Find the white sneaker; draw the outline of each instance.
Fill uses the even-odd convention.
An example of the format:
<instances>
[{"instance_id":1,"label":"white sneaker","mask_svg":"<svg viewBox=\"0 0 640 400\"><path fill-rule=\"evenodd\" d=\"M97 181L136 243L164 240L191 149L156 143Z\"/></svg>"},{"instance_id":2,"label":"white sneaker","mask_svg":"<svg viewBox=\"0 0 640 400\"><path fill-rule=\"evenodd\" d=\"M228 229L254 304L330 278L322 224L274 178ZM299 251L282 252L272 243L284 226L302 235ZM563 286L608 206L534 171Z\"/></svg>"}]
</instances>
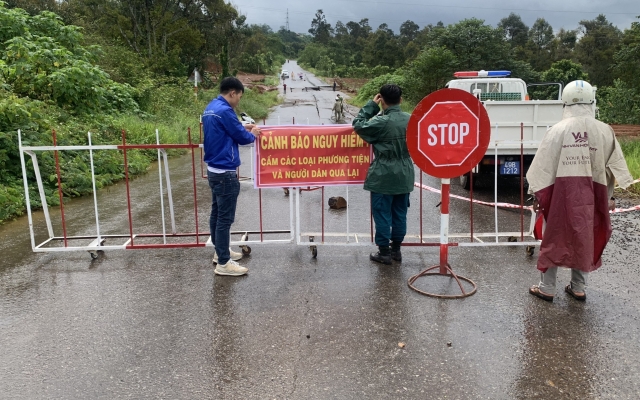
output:
<instances>
[{"instance_id":1,"label":"white sneaker","mask_svg":"<svg viewBox=\"0 0 640 400\"><path fill-rule=\"evenodd\" d=\"M240 266L238 263L230 259L227 264L222 265L218 264L214 270L214 273L218 275L237 276L243 275L248 272L248 268Z\"/></svg>"},{"instance_id":2,"label":"white sneaker","mask_svg":"<svg viewBox=\"0 0 640 400\"><path fill-rule=\"evenodd\" d=\"M230 255L230 259L234 261L236 261L240 260L243 256L243 254L239 252L235 252L230 249L232 248L229 249ZM218 263L218 257L217 252L214 251L214 256L212 261L214 265Z\"/></svg>"}]
</instances>

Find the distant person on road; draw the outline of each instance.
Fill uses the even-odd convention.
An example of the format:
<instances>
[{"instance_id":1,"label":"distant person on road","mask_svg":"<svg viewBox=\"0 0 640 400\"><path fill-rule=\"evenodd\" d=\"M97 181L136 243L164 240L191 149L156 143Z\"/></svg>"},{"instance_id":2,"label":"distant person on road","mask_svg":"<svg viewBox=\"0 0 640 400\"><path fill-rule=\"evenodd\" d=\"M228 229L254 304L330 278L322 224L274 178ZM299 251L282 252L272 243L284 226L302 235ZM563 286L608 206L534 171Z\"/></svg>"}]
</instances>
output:
<instances>
[{"instance_id":1,"label":"distant person on road","mask_svg":"<svg viewBox=\"0 0 640 400\"><path fill-rule=\"evenodd\" d=\"M230 228L235 218L237 199L240 189L240 185L236 171L240 164L238 145L246 145L254 142L256 138L260 133L260 129L254 124L242 125L234 111L239 104L244 92L244 85L236 77L226 77L220 83L220 95L208 104L203 114L202 119L204 133L204 160L207 164L209 185L212 192L212 205L210 217L210 228L211 240L215 247L213 262L216 266L214 273L220 275L226 275L237 276L246 274L248 269L239 265L236 261L242 258L242 253L233 252L229 247L230 239Z\"/></svg>"},{"instance_id":2,"label":"distant person on road","mask_svg":"<svg viewBox=\"0 0 640 400\"><path fill-rule=\"evenodd\" d=\"M375 242L380 251L370 254L370 260L389 265L393 260L402 261L401 246L406 234L406 218L409 205L409 197L414 188L414 167L406 143L406 129L411 115L401 111L402 91L400 87L394 84L387 84L382 86L378 94L361 109L353 122L354 131L365 141L373 146L374 159L370 166L363 188L371 192L371 205L375 226Z\"/></svg>"},{"instance_id":3,"label":"distant person on road","mask_svg":"<svg viewBox=\"0 0 640 400\"><path fill-rule=\"evenodd\" d=\"M338 93L338 95L335 100L334 105L332 110L334 113L335 122L338 123L338 122L343 120L344 116L344 106L343 99Z\"/></svg>"},{"instance_id":4,"label":"distant person on road","mask_svg":"<svg viewBox=\"0 0 640 400\"><path fill-rule=\"evenodd\" d=\"M284 90L284 94L286 95L286 91L287 87L286 83L283 83Z\"/></svg>"},{"instance_id":5,"label":"distant person on road","mask_svg":"<svg viewBox=\"0 0 640 400\"><path fill-rule=\"evenodd\" d=\"M333 86L333 90L335 93L336 89L337 84L335 80L334 79Z\"/></svg>"},{"instance_id":6,"label":"distant person on road","mask_svg":"<svg viewBox=\"0 0 640 400\"><path fill-rule=\"evenodd\" d=\"M587 274L601 267L601 256L612 232L609 211L615 209L615 200L613 196L615 182L625 189L632 181L622 152L611 127L595 119L594 106L595 94L591 84L580 80L568 83L562 94L564 109L563 118L546 133L527 173L529 192L535 194L534 211L542 212L546 226L544 230L537 267L541 272L540 283L529 288L529 293L547 301L553 301L556 289L556 279L558 266L571 268L571 281L564 291L577 300L586 301Z\"/></svg>"}]
</instances>

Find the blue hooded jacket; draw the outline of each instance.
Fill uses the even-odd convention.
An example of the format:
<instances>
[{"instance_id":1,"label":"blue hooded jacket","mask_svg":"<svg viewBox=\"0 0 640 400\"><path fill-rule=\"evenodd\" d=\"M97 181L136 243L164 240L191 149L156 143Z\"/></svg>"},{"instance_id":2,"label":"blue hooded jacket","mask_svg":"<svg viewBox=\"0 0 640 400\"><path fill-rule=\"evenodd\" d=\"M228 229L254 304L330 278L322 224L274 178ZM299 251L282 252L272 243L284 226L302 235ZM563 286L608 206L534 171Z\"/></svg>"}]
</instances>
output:
<instances>
[{"instance_id":1,"label":"blue hooded jacket","mask_svg":"<svg viewBox=\"0 0 640 400\"><path fill-rule=\"evenodd\" d=\"M246 130L237 117L233 109L222 95L220 95L209 103L204 112L202 118L204 134L204 160L209 167L224 170L235 170L241 163L238 149L238 145L246 145L255 142L255 136Z\"/></svg>"}]
</instances>

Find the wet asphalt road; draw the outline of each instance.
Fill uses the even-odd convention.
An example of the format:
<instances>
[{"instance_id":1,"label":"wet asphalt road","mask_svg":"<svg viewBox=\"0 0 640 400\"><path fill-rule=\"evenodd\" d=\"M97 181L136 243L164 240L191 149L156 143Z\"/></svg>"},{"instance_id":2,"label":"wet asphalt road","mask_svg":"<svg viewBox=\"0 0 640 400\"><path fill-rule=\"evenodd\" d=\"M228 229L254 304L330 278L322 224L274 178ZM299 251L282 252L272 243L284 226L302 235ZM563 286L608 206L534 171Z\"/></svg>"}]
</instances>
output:
<instances>
[{"instance_id":1,"label":"wet asphalt road","mask_svg":"<svg viewBox=\"0 0 640 400\"><path fill-rule=\"evenodd\" d=\"M570 277L567 270L560 273L556 300L551 305L525 293L538 279L534 260L519 247L452 248L449 261L457 272L476 281L479 292L463 300L439 300L422 296L407 288L407 278L438 262L437 248L403 248L403 263L380 267L367 260L372 247L320 246L315 260L307 247L290 244L252 245L252 254L241 262L251 270L248 277L234 278L214 276L211 264L212 248L108 251L95 261L85 252L32 254L26 218L0 226L2 253L0 269L0 399L121 399L361 399L365 398L464 399L640 399L640 302L638 298L640 223L637 212L613 216L614 234L604 256L604 267L591 275L587 303L578 303L561 292ZM157 168L132 183L134 231L161 232ZM170 160L178 231L190 232L195 230L190 155ZM118 184L98 193L103 233L128 233L124 184ZM289 201L280 190L263 190L263 222L265 230L288 229ZM248 181L243 183L234 231L250 230L259 227L258 193ZM74 200L65 208L71 234L91 234L95 229L92 198ZM367 193L354 187L349 192L351 232L369 233ZM322 192L301 193L301 223L303 232L320 230ZM314 124L315 106L292 106L285 103L273 112L267 123L293 118ZM346 212L327 209L326 201L331 195L345 195L345 188L327 188L324 206L327 232L345 231ZM438 195L423 193L423 232L439 231ZM327 91L295 93L286 98L318 99L322 122L328 123L334 93ZM452 232L468 231L468 203L452 200ZM200 229L207 230L209 193L205 179L197 179ZM492 208L474 207L476 230L494 230ZM408 228L414 234L419 231L420 193L413 191ZM521 220L517 211L499 211L499 229L518 229ZM519 202L519 192L510 181L501 185L501 201ZM432 278L417 285L433 290L452 290L447 278ZM39 241L45 238L41 212L35 222ZM52 210L55 232L60 232L58 211ZM492 190L486 189L475 195L491 201ZM436 179L424 177L425 185L438 186ZM283 239L288 235L265 235L265 239ZM243 160L249 160L249 149L243 148ZM454 193L465 194L454 185Z\"/></svg>"}]
</instances>

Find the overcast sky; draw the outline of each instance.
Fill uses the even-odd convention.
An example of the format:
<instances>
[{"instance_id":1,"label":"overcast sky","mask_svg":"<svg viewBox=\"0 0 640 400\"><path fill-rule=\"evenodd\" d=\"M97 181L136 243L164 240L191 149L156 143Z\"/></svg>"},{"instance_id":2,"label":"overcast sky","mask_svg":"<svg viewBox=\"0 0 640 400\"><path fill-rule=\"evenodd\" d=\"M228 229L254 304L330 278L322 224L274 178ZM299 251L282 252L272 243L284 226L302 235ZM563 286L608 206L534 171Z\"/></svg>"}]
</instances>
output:
<instances>
[{"instance_id":1,"label":"overcast sky","mask_svg":"<svg viewBox=\"0 0 640 400\"><path fill-rule=\"evenodd\" d=\"M640 21L636 18L640 13L640 0L544 0L540 1L454 0L393 0L387 1L365 0L323 0L319 1L297 0L230 0L247 18L248 24L266 24L271 26L274 31L285 25L288 8L290 30L300 33L307 33L317 9L322 9L329 23L334 26L337 21L348 22L369 18L370 26L375 30L380 24L387 23L397 34L402 21L411 20L421 27L441 21L446 25L468 18L477 17L494 26L503 18L513 12L520 15L525 24L531 26L536 19L541 17L547 20L557 32L560 28L571 29L577 28L580 20L593 19L601 13L622 30L630 27L633 21Z\"/></svg>"}]
</instances>

